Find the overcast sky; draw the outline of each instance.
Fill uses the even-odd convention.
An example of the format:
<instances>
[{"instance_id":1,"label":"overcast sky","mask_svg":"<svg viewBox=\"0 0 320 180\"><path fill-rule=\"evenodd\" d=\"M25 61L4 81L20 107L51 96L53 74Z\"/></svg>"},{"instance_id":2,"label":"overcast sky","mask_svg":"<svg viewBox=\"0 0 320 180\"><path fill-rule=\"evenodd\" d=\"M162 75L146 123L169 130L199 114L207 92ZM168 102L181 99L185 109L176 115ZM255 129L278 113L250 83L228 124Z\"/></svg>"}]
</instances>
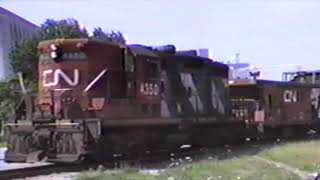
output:
<instances>
[{"instance_id":1,"label":"overcast sky","mask_svg":"<svg viewBox=\"0 0 320 180\"><path fill-rule=\"evenodd\" d=\"M60 19L69 18L75 18L90 31L95 27L101 27L107 30L117 30L122 31L129 43L137 43L149 45L156 45L175 44L178 49L209 48L212 57L222 62L232 58L235 53L240 53L240 61L246 61L262 69L264 78L273 79L280 79L282 71L296 70L298 65L307 70L313 70L320 69L319 41L320 37L320 1L314 0L200 0L110 0L92 0L88 1L82 0L0 0L0 6L17 14L38 25L42 23L48 18Z\"/></svg>"}]
</instances>

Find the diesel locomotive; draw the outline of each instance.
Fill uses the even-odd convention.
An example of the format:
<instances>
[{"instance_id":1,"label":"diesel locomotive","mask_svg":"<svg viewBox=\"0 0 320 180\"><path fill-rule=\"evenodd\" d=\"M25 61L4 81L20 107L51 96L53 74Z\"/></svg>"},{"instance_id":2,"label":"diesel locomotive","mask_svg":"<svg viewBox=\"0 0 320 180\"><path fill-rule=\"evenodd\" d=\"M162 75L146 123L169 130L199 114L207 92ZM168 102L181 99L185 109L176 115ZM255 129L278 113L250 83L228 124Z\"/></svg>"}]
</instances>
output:
<instances>
[{"instance_id":1,"label":"diesel locomotive","mask_svg":"<svg viewBox=\"0 0 320 180\"><path fill-rule=\"evenodd\" d=\"M8 149L5 156L6 161L15 162L32 162L44 159L51 162L76 162L94 154L99 158L108 157L115 153L136 153L157 148L169 147L174 148L191 141L201 142L195 139L204 131L199 130L214 124L227 128L235 126L232 119L228 119L230 108L228 99L228 66L206 58L190 55L186 52L176 51L174 46L170 45L162 47L150 47L139 45L133 45L123 46L112 43L100 42L87 39L55 39L41 42L38 47L39 51L39 91L37 95L32 95L27 93L23 95L23 103L17 108L16 117L10 122L5 125L8 133Z\"/></svg>"},{"instance_id":2,"label":"diesel locomotive","mask_svg":"<svg viewBox=\"0 0 320 180\"><path fill-rule=\"evenodd\" d=\"M16 109L15 117L5 124L8 146L5 156L6 162L34 162L38 161L59 162L80 162L88 158L105 159L112 158L114 154L121 154L125 156L134 156L163 148L169 149L178 148L184 144L190 144L194 146L210 146L237 140L242 140L247 137L270 136L306 132L312 129L319 128L320 120L319 100L320 92L320 85L314 84L304 84L296 82L281 82L257 80L250 80L229 82L228 75L228 66L210 59L198 56L192 51L177 51L173 45L158 47L152 47L140 45L122 45L111 42L103 42L87 39L55 39L40 42L38 46L39 56L38 72L39 76L38 94L32 94L25 90L22 94L22 100ZM23 87L23 77L19 78Z\"/></svg>"}]
</instances>

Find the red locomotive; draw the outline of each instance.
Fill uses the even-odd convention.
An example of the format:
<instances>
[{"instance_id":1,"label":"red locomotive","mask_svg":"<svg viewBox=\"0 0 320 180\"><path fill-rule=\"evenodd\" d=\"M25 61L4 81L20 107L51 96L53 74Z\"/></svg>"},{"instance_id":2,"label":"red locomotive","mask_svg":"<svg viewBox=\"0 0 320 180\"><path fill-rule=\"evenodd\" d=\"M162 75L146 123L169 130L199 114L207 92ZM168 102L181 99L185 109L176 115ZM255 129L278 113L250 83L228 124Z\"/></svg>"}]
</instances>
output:
<instances>
[{"instance_id":1,"label":"red locomotive","mask_svg":"<svg viewBox=\"0 0 320 180\"><path fill-rule=\"evenodd\" d=\"M75 162L93 154L99 154L98 158L116 153L141 152L164 145L172 147L177 147L182 144L196 139L201 132L195 127L202 126L207 127L208 124L225 123L230 110L228 105L228 67L223 64L214 62L209 59L190 55L176 51L174 46L169 45L164 47L154 48L138 45L121 46L111 43L105 43L84 39L59 39L55 40L44 41L39 44L39 92L37 97L24 96L24 111L17 111L17 116L14 121L6 125L8 131L10 135L8 141L9 147L5 157L7 161L36 161L44 157L49 161Z\"/></svg>"},{"instance_id":2,"label":"red locomotive","mask_svg":"<svg viewBox=\"0 0 320 180\"><path fill-rule=\"evenodd\" d=\"M10 122L5 125L8 136L8 149L4 159L9 162L33 162L45 159L50 162L77 162L89 157L95 157L102 159L106 159L117 153L128 155L164 148L177 148L186 143L193 145L215 145L228 140L243 139L249 136L257 136L266 135L263 127L286 129L291 126L293 122L300 127L313 128L319 121L317 113L319 109L318 103L315 99L319 98L319 86L314 84L308 86L292 82L288 88L298 93L299 98L294 98L292 94L288 95L288 99L281 100L283 93L287 92L284 85L270 82L265 85L262 81L246 84L233 83L230 89L228 79L228 66L205 58L190 54L186 51L179 52L171 45L156 48L139 45L121 45L84 39L58 39L40 42L39 47L39 91L36 97L25 92L23 96L23 103L16 109L16 117ZM287 100L293 98L291 105ZM294 109L295 113L287 113Z\"/></svg>"},{"instance_id":3,"label":"red locomotive","mask_svg":"<svg viewBox=\"0 0 320 180\"><path fill-rule=\"evenodd\" d=\"M302 135L312 130L320 130L320 86L317 84L292 82L288 82L261 80L255 80L243 81L240 80L230 83L230 96L232 107L232 116L240 120L253 127L255 136L276 137L289 137L295 135Z\"/></svg>"}]
</instances>

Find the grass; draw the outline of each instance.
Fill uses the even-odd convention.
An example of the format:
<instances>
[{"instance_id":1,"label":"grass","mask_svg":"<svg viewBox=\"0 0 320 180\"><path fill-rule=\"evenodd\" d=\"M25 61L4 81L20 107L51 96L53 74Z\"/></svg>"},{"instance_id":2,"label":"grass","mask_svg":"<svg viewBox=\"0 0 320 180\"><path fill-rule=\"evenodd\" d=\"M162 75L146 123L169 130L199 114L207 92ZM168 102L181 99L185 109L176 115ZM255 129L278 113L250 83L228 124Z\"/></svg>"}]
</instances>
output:
<instances>
[{"instance_id":1,"label":"grass","mask_svg":"<svg viewBox=\"0 0 320 180\"><path fill-rule=\"evenodd\" d=\"M275 167L271 165L261 162L249 157L244 157L242 158L238 158L212 162L208 161L203 161L189 167L184 170L181 168L176 169L172 171L168 171L166 175L169 176L175 177L175 179L184 179L188 180L203 179L239 179L254 180L258 179L263 180L275 179L279 180L286 179L300 179L297 175Z\"/></svg>"},{"instance_id":2,"label":"grass","mask_svg":"<svg viewBox=\"0 0 320 180\"><path fill-rule=\"evenodd\" d=\"M320 172L320 141L308 141L310 142L289 143L287 144L274 147L268 150L263 150L265 151L260 152L259 156L275 161L277 161L299 169L303 171L308 171L312 172L316 171Z\"/></svg>"},{"instance_id":3,"label":"grass","mask_svg":"<svg viewBox=\"0 0 320 180\"><path fill-rule=\"evenodd\" d=\"M5 147L7 147L7 145L5 141L0 141L0 148Z\"/></svg>"},{"instance_id":4,"label":"grass","mask_svg":"<svg viewBox=\"0 0 320 180\"><path fill-rule=\"evenodd\" d=\"M157 175L142 174L139 170L128 167L122 168L120 172L115 173L111 173L111 171L104 171L96 172L93 176L87 173L83 173L75 180L107 180L111 179L118 180L196 180L200 179L207 180L236 180L240 179L253 180L275 180L273 179L282 180L297 180L304 179L296 172L289 169L281 167L271 163L268 163L260 159L248 155L222 160L214 160L204 159L197 162L180 164L179 166L167 170ZM288 143L279 145L260 151L256 156L269 160L273 162L281 163L304 172L320 172L320 141L310 141L308 142Z\"/></svg>"},{"instance_id":5,"label":"grass","mask_svg":"<svg viewBox=\"0 0 320 180\"><path fill-rule=\"evenodd\" d=\"M192 164L186 164L164 172L159 175L147 175L140 173L137 171L132 171L124 170L123 172L111 174L112 173L101 173L97 175L93 176L83 174L75 180L107 180L111 179L120 180L184 180L196 180L201 179L208 180L221 179L226 180L230 179L235 180L239 179L254 180L275 180L273 179L282 180L299 180L300 178L296 175L290 172L280 169L268 164L258 161L250 157L245 157L241 158L237 158L220 161L215 161L203 160L199 162Z\"/></svg>"}]
</instances>

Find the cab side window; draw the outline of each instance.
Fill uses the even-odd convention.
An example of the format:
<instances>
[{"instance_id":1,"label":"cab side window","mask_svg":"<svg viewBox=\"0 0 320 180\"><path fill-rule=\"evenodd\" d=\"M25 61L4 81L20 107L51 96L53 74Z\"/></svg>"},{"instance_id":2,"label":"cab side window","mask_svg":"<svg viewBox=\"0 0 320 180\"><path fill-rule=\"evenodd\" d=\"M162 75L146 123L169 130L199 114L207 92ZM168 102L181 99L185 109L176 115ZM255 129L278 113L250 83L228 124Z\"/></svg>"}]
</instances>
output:
<instances>
[{"instance_id":1,"label":"cab side window","mask_svg":"<svg viewBox=\"0 0 320 180\"><path fill-rule=\"evenodd\" d=\"M125 71L128 72L134 72L135 70L135 65L133 56L129 55L126 55L125 60Z\"/></svg>"},{"instance_id":2,"label":"cab side window","mask_svg":"<svg viewBox=\"0 0 320 180\"><path fill-rule=\"evenodd\" d=\"M146 60L145 65L146 77L151 80L155 80L159 78L159 64L156 62L154 62L150 60Z\"/></svg>"}]
</instances>

